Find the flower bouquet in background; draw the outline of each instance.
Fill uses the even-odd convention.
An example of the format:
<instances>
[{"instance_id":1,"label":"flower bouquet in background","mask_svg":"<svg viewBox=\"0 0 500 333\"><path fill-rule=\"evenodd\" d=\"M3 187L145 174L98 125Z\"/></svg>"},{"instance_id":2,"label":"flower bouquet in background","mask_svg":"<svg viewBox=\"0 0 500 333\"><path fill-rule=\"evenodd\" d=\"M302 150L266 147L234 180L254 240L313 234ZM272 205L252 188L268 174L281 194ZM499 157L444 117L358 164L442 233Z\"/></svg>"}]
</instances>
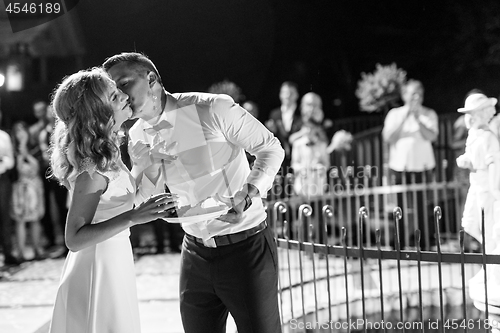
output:
<instances>
[{"instance_id":1,"label":"flower bouquet in background","mask_svg":"<svg viewBox=\"0 0 500 333\"><path fill-rule=\"evenodd\" d=\"M385 66L378 64L376 66L376 70L372 73L361 73L362 79L358 81L358 87L356 91L356 95L359 99L359 106L362 111L371 112L382 112L386 113L393 108L401 105L401 87L406 81L406 72L398 67L397 67L395 63Z\"/></svg>"},{"instance_id":2,"label":"flower bouquet in background","mask_svg":"<svg viewBox=\"0 0 500 333\"><path fill-rule=\"evenodd\" d=\"M328 155L329 154L333 152L333 151L340 152L350 151L353 139L353 135L351 133L344 130L338 130L333 136L331 142L327 148Z\"/></svg>"}]
</instances>

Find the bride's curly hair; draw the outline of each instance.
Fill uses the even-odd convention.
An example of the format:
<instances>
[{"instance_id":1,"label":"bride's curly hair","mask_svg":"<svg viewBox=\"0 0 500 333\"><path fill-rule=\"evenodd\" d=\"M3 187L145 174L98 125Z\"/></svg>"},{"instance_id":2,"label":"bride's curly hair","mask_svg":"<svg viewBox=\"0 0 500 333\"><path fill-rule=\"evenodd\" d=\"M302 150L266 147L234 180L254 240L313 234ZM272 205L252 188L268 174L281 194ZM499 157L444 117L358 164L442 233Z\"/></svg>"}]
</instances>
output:
<instances>
[{"instance_id":1,"label":"bride's curly hair","mask_svg":"<svg viewBox=\"0 0 500 333\"><path fill-rule=\"evenodd\" d=\"M51 104L56 117L55 129L51 137L50 152L51 176L55 176L63 185L68 185L68 180L76 176L82 167L91 163L101 172L116 171L119 167L117 163L120 157L120 153L117 134L112 131L114 123L113 110L107 98L110 77L105 71L99 68L93 68L88 70L83 70L64 78L60 85L56 88L52 96Z\"/></svg>"}]
</instances>

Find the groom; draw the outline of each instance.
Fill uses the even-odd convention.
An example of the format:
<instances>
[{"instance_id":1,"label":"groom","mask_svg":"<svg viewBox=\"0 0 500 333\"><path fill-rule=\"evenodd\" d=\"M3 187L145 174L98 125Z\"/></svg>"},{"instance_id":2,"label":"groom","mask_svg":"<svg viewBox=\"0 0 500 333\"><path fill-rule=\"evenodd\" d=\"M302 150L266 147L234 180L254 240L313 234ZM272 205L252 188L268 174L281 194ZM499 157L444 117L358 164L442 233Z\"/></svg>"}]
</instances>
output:
<instances>
[{"instance_id":1,"label":"groom","mask_svg":"<svg viewBox=\"0 0 500 333\"><path fill-rule=\"evenodd\" d=\"M284 152L278 140L258 121L226 95L199 93L171 94L165 90L159 73L150 59L140 53L122 53L107 59L103 65L121 90L129 95L134 118L139 118L130 130L129 150L133 163L133 172L139 184L150 193L162 192L164 182L171 192L179 196L180 205L195 205L208 197L230 198L231 211L219 218L192 224L182 224L185 234L182 251L180 283L180 309L184 328L186 333L225 332L226 321L229 311L235 320L239 333L253 332L268 333L281 332L277 294L277 251L272 232L266 222L267 216L260 197L265 197L284 158ZM244 151L256 156L254 167L250 169Z\"/></svg>"}]
</instances>

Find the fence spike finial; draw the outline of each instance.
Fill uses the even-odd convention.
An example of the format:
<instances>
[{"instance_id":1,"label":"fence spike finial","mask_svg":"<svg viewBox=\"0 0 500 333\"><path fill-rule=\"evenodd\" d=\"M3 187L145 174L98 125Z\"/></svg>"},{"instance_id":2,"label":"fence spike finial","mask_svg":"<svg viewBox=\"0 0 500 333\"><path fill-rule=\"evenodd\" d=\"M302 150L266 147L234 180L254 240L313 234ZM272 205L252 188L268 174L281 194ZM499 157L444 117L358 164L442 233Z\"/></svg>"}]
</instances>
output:
<instances>
[{"instance_id":1,"label":"fence spike finial","mask_svg":"<svg viewBox=\"0 0 500 333\"><path fill-rule=\"evenodd\" d=\"M439 223L442 217L442 211L440 206L436 206L434 209L435 230L436 243L438 252L441 252L441 244L440 227L440 223Z\"/></svg>"},{"instance_id":2,"label":"fence spike finial","mask_svg":"<svg viewBox=\"0 0 500 333\"><path fill-rule=\"evenodd\" d=\"M324 205L322 208L323 222L323 226L322 231L319 232L323 232L324 239L323 239L326 246L328 243L328 222L333 216L333 207L330 205Z\"/></svg>"},{"instance_id":3,"label":"fence spike finial","mask_svg":"<svg viewBox=\"0 0 500 333\"><path fill-rule=\"evenodd\" d=\"M287 212L287 207L285 203L281 201L277 201L274 205L273 208L277 215L278 212L282 214Z\"/></svg>"},{"instance_id":4,"label":"fence spike finial","mask_svg":"<svg viewBox=\"0 0 500 333\"><path fill-rule=\"evenodd\" d=\"M312 207L307 204L303 204L299 206L298 211L298 235L299 241L304 241L304 237L308 236L307 235L303 235L304 231L304 227L308 225L306 219L303 217L307 218L311 216L312 214ZM305 225L303 224L306 223Z\"/></svg>"},{"instance_id":5,"label":"fence spike finial","mask_svg":"<svg viewBox=\"0 0 500 333\"><path fill-rule=\"evenodd\" d=\"M329 218L333 216L333 207L330 205L324 205L322 208L322 212L325 217L329 217Z\"/></svg>"},{"instance_id":6,"label":"fence spike finial","mask_svg":"<svg viewBox=\"0 0 500 333\"><path fill-rule=\"evenodd\" d=\"M362 206L359 210L358 215L359 213L360 217L365 218L365 220L368 216L368 211L366 207L364 206Z\"/></svg>"},{"instance_id":7,"label":"fence spike finial","mask_svg":"<svg viewBox=\"0 0 500 333\"><path fill-rule=\"evenodd\" d=\"M284 214L287 210L286 204L285 203L281 201L277 201L273 206L273 217L274 223L273 227L275 236L275 238L278 238L277 221L278 223L278 213Z\"/></svg>"},{"instance_id":8,"label":"fence spike finial","mask_svg":"<svg viewBox=\"0 0 500 333\"><path fill-rule=\"evenodd\" d=\"M364 206L363 206L359 209L358 216L359 214L358 223L358 245L361 249L363 242L364 238L363 231L364 223L368 216L368 211L366 207Z\"/></svg>"},{"instance_id":9,"label":"fence spike finial","mask_svg":"<svg viewBox=\"0 0 500 333\"><path fill-rule=\"evenodd\" d=\"M308 217L312 215L312 207L308 204L303 204L299 206L299 219L301 219L303 215L304 216Z\"/></svg>"},{"instance_id":10,"label":"fence spike finial","mask_svg":"<svg viewBox=\"0 0 500 333\"><path fill-rule=\"evenodd\" d=\"M395 207L393 210L393 214L395 218L399 220L400 219L402 218L402 211L400 207Z\"/></svg>"},{"instance_id":11,"label":"fence spike finial","mask_svg":"<svg viewBox=\"0 0 500 333\"><path fill-rule=\"evenodd\" d=\"M338 168L334 166L334 167L331 168L329 172L329 177L333 179L338 178L339 178L339 173Z\"/></svg>"},{"instance_id":12,"label":"fence spike finial","mask_svg":"<svg viewBox=\"0 0 500 333\"><path fill-rule=\"evenodd\" d=\"M434 209L434 215L436 220L441 220L442 216L442 211L440 206L436 206Z\"/></svg>"},{"instance_id":13,"label":"fence spike finial","mask_svg":"<svg viewBox=\"0 0 500 333\"><path fill-rule=\"evenodd\" d=\"M394 221L395 227L395 231L396 235L395 236L395 240L396 250L399 251L400 249L400 238L399 221L401 220L402 216L402 211L400 207L396 207L393 209Z\"/></svg>"}]
</instances>

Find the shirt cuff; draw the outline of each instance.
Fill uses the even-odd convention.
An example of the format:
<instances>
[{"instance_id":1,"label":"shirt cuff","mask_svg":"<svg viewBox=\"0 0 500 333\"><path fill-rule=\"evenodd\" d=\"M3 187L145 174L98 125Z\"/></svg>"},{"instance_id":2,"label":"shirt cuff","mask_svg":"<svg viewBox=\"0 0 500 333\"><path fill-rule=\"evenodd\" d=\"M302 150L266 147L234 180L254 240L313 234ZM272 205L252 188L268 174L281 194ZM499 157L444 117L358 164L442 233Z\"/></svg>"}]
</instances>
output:
<instances>
[{"instance_id":1,"label":"shirt cuff","mask_svg":"<svg viewBox=\"0 0 500 333\"><path fill-rule=\"evenodd\" d=\"M254 185L259 190L260 196L261 198L265 198L267 197L267 193L271 188L274 181L274 177L266 174L263 171L257 170L254 168L251 172L247 179L247 183Z\"/></svg>"}]
</instances>

